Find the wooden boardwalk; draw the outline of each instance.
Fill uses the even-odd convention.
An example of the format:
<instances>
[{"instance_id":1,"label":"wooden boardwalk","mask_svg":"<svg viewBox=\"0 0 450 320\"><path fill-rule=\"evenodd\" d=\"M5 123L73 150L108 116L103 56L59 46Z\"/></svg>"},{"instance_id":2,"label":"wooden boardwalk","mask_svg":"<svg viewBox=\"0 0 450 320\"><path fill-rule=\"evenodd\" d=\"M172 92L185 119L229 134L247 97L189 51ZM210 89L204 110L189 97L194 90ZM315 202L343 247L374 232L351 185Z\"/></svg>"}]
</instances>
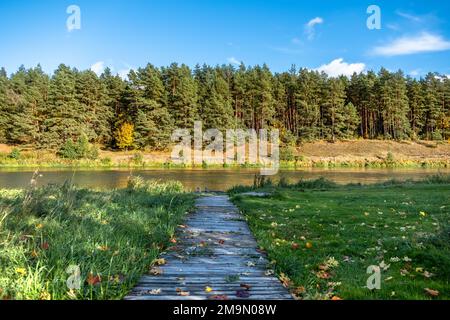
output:
<instances>
[{"instance_id":1,"label":"wooden boardwalk","mask_svg":"<svg viewBox=\"0 0 450 320\"><path fill-rule=\"evenodd\" d=\"M187 218L184 228L180 228L176 245L161 256L164 260L164 264L152 270L154 275L144 275L138 284L125 299L130 300L197 300L212 299L245 300L252 299L271 300L292 299L292 297L275 276L268 272L268 262L263 254L257 250L257 244L250 231L246 222L226 195L209 195L198 198L196 204L196 211Z\"/></svg>"}]
</instances>

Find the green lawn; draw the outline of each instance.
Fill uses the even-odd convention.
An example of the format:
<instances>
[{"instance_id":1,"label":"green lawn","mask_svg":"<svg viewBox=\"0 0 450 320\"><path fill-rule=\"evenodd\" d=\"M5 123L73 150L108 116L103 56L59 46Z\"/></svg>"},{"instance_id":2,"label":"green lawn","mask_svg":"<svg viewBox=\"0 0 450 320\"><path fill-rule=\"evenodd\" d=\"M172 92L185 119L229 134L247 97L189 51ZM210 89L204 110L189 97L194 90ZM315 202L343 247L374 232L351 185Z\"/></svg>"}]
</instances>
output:
<instances>
[{"instance_id":1,"label":"green lawn","mask_svg":"<svg viewBox=\"0 0 450 320\"><path fill-rule=\"evenodd\" d=\"M51 186L20 191L0 190L0 299L121 299L144 273L173 236L177 226L182 221L185 214L193 205L193 196L182 191L182 186L177 183L158 184L153 182L146 183L135 177L127 189L111 191L96 191L76 188L69 184L62 186ZM69 275L67 268L72 265L78 266L81 272L80 279L81 289L69 290L66 282L70 276L77 274L74 268Z\"/></svg>"},{"instance_id":2,"label":"green lawn","mask_svg":"<svg viewBox=\"0 0 450 320\"><path fill-rule=\"evenodd\" d=\"M245 214L250 226L262 249L267 251L274 270L300 299L431 299L450 299L450 180L444 177L436 178L420 183L392 183L370 186L338 186L323 180L299 183L293 186L267 186L260 188L272 194L263 198L238 195L247 188L236 188L231 191L234 201ZM369 290L366 286L368 277L367 268L372 265L381 266L381 290Z\"/></svg>"}]
</instances>

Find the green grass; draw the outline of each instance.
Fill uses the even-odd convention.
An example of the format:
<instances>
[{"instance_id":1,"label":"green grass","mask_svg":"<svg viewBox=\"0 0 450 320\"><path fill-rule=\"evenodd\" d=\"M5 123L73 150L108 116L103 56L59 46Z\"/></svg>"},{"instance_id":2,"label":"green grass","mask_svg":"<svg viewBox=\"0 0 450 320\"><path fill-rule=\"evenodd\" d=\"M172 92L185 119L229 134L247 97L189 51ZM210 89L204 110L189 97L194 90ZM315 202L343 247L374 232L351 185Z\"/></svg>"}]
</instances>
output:
<instances>
[{"instance_id":1,"label":"green grass","mask_svg":"<svg viewBox=\"0 0 450 320\"><path fill-rule=\"evenodd\" d=\"M220 168L261 168L261 164L251 164L247 163L243 164L209 164L203 163L202 165L186 164L177 164L170 161L161 161L156 160L148 161L144 159L142 153L129 154L124 158L117 159L101 156L97 159L84 159L74 160L64 159L52 153L43 151L31 151L21 153L15 156L11 153L4 153L0 152L0 168L96 168L100 169L123 168L189 168L219 169ZM396 160L395 158L389 159L380 159L376 161L370 161L363 159L357 159L345 161L318 160L313 161L306 157L301 157L296 161L280 160L280 169L305 168L448 168L450 163L447 159L422 159Z\"/></svg>"},{"instance_id":2,"label":"green grass","mask_svg":"<svg viewBox=\"0 0 450 320\"><path fill-rule=\"evenodd\" d=\"M152 262L169 242L186 213L193 207L193 196L183 192L182 187L179 183L169 183L145 182L141 179L133 178L127 189L110 191L99 191L75 188L69 182L62 186L52 186L11 191L0 190L0 299L119 299L126 295L142 274L147 272ZM79 266L81 273L81 290L69 290L66 283L70 275L66 271L70 265Z\"/></svg>"},{"instance_id":3,"label":"green grass","mask_svg":"<svg viewBox=\"0 0 450 320\"><path fill-rule=\"evenodd\" d=\"M294 185L275 186L266 182L254 188L237 187L232 190L233 200L244 213L259 244L267 252L275 270L281 278L300 299L329 299L336 296L345 299L450 299L450 177L437 176L422 182L405 182L391 181L387 183L369 186L338 186L326 180L302 181ZM390 267L381 270L381 290L369 290L366 285L369 276L366 272L370 265L379 265L383 262ZM249 190L263 190L272 193L265 197L245 196L238 193ZM434 298L425 292L425 288L439 291L439 295Z\"/></svg>"}]
</instances>

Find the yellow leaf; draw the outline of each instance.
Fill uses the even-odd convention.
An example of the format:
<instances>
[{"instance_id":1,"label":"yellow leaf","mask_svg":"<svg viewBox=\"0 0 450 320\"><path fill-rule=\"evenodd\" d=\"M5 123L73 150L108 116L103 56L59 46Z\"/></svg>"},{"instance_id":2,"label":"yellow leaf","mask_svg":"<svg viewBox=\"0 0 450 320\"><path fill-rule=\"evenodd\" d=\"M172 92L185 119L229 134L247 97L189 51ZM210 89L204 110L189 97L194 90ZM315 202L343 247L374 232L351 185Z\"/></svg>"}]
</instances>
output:
<instances>
[{"instance_id":1,"label":"yellow leaf","mask_svg":"<svg viewBox=\"0 0 450 320\"><path fill-rule=\"evenodd\" d=\"M23 276L25 276L27 274L27 270L24 268L17 268L15 269L16 273L17 273Z\"/></svg>"},{"instance_id":2,"label":"yellow leaf","mask_svg":"<svg viewBox=\"0 0 450 320\"><path fill-rule=\"evenodd\" d=\"M211 287L207 286L205 288L205 292L209 293L213 291L213 289Z\"/></svg>"},{"instance_id":3,"label":"yellow leaf","mask_svg":"<svg viewBox=\"0 0 450 320\"><path fill-rule=\"evenodd\" d=\"M156 259L153 261L153 265L159 265L157 266L165 265L166 263L166 262L164 258L159 258L161 259Z\"/></svg>"}]
</instances>

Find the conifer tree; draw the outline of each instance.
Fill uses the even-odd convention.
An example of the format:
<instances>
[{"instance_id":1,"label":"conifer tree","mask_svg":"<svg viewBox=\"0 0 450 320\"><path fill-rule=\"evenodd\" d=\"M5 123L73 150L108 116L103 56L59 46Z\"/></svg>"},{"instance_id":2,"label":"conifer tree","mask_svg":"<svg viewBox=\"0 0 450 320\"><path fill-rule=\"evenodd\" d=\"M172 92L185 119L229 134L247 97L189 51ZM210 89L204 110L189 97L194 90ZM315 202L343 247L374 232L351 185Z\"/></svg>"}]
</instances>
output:
<instances>
[{"instance_id":1,"label":"conifer tree","mask_svg":"<svg viewBox=\"0 0 450 320\"><path fill-rule=\"evenodd\" d=\"M174 62L170 67L162 69L163 81L165 88L167 92L169 113L173 115L175 128L193 128L194 121L198 119L197 112L197 86L189 67L183 64L180 66Z\"/></svg>"},{"instance_id":2,"label":"conifer tree","mask_svg":"<svg viewBox=\"0 0 450 320\"><path fill-rule=\"evenodd\" d=\"M7 97L8 93L9 80L5 69L1 67L0 72L0 143L7 143L7 125L9 121L10 112L9 109L9 102Z\"/></svg>"},{"instance_id":3,"label":"conifer tree","mask_svg":"<svg viewBox=\"0 0 450 320\"><path fill-rule=\"evenodd\" d=\"M46 147L55 148L59 147L62 143L68 139L76 141L81 134L88 131L84 119L83 109L77 98L76 83L76 79L78 71L62 64L57 69L50 82L48 108L45 115L46 117L43 124L45 129L42 142Z\"/></svg>"}]
</instances>

